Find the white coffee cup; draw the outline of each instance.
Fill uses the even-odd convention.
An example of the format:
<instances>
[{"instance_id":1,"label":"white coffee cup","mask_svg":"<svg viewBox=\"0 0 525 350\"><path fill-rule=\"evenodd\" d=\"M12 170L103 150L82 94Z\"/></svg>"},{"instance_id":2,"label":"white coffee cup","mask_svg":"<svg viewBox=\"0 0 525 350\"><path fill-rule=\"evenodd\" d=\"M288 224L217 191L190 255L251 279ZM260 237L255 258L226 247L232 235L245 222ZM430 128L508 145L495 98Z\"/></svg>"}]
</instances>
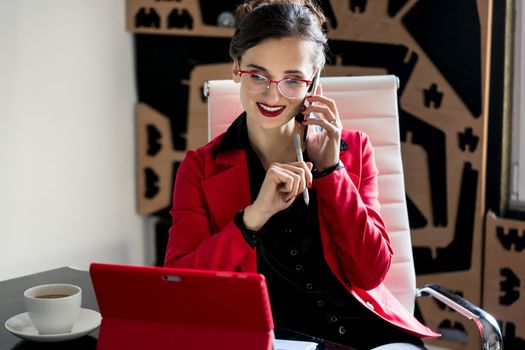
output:
<instances>
[{"instance_id":1,"label":"white coffee cup","mask_svg":"<svg viewBox=\"0 0 525 350\"><path fill-rule=\"evenodd\" d=\"M28 289L24 292L24 301L30 320L41 335L61 334L70 332L80 316L82 292L80 287L69 284L48 284L36 286Z\"/></svg>"}]
</instances>

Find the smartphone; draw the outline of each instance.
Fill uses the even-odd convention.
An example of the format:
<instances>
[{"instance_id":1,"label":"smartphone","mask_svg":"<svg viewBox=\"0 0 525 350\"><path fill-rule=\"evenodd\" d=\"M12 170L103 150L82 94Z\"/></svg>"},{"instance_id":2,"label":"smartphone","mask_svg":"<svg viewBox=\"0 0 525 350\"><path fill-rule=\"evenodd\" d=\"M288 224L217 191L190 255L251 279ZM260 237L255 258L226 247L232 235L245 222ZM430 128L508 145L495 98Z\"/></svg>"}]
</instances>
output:
<instances>
[{"instance_id":1,"label":"smartphone","mask_svg":"<svg viewBox=\"0 0 525 350\"><path fill-rule=\"evenodd\" d=\"M320 69L318 69L313 79L309 89L308 92L309 95L313 95L317 89L318 83L319 85L320 75ZM300 122L304 120L305 119L305 115L303 115L300 111L295 117L296 120ZM303 100L303 104L304 108L308 107L309 104L306 98Z\"/></svg>"}]
</instances>

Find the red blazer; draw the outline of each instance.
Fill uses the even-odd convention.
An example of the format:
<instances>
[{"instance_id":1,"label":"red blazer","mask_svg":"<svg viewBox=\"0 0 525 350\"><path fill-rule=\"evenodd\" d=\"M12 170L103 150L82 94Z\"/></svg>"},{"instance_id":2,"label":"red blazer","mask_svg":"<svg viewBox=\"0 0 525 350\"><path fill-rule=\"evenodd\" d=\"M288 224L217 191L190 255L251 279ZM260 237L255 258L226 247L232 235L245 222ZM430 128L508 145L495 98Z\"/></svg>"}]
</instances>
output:
<instances>
[{"instance_id":1,"label":"red blazer","mask_svg":"<svg viewBox=\"0 0 525 350\"><path fill-rule=\"evenodd\" d=\"M335 276L357 300L384 319L405 330L420 337L435 337L439 335L417 321L399 302L382 283L389 268L393 252L385 226L379 214L380 206L377 197L377 174L372 147L366 135L360 132L343 129L342 138L349 147L341 150L340 158L345 167L313 181L313 187L317 193L321 241L325 259ZM234 214L251 203L246 151L239 149L215 152L224 134L214 139L202 148L188 152L177 173L173 197L173 207L171 212L173 223L170 229L165 262L165 266L174 267L234 271L257 272L256 249L250 247L233 221Z\"/></svg>"}]
</instances>

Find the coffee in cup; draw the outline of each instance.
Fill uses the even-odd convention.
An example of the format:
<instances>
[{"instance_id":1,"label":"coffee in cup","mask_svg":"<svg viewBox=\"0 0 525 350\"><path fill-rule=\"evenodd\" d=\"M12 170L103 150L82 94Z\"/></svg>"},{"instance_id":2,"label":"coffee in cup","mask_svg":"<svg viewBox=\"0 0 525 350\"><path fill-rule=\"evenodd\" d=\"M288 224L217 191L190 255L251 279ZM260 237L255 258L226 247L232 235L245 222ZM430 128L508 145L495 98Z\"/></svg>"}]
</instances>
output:
<instances>
[{"instance_id":1,"label":"coffee in cup","mask_svg":"<svg viewBox=\"0 0 525 350\"><path fill-rule=\"evenodd\" d=\"M79 318L81 307L81 299L82 295L81 288L77 286L69 284L48 284L41 285L27 289L24 293L24 301L30 320L41 335L60 334L71 332L72 328Z\"/></svg>"}]
</instances>

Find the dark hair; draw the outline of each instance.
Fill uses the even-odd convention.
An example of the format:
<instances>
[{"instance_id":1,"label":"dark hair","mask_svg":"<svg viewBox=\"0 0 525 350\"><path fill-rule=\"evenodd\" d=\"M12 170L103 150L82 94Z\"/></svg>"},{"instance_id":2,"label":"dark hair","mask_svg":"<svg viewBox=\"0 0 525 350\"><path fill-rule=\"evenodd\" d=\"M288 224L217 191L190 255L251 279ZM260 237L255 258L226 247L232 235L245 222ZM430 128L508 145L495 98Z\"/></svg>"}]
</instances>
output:
<instances>
[{"instance_id":1,"label":"dark hair","mask_svg":"<svg viewBox=\"0 0 525 350\"><path fill-rule=\"evenodd\" d=\"M324 65L326 60L325 51L327 47L327 39L322 27L326 19L321 10L310 0L252 0L238 6L236 10L236 30L230 44L229 54L234 60L239 58L249 49L257 45L262 41L269 38L299 37L311 42L319 48L315 50L314 63L319 69Z\"/></svg>"}]
</instances>

